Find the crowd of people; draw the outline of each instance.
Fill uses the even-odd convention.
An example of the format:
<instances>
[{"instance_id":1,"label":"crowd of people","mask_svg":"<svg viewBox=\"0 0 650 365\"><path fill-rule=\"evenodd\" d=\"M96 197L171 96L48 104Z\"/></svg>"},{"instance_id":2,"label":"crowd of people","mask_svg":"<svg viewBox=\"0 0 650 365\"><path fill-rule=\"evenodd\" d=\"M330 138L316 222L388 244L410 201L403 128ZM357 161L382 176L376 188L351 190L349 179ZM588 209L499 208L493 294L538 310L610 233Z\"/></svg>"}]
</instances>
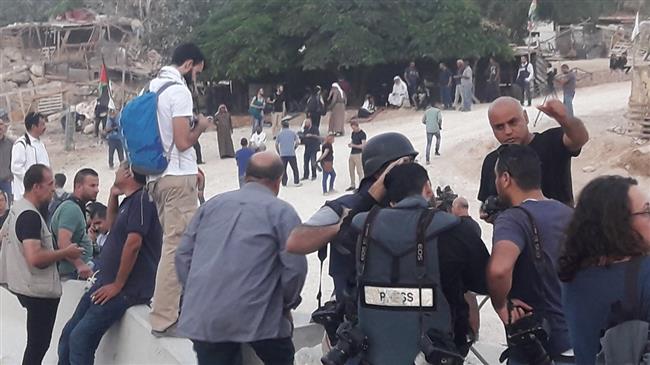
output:
<instances>
[{"instance_id":1,"label":"crowd of people","mask_svg":"<svg viewBox=\"0 0 650 365\"><path fill-rule=\"evenodd\" d=\"M601 335L614 325L607 319L616 308L632 309L632 319L648 322L650 310L650 201L632 178L605 175L588 183L574 203L570 164L590 138L584 123L563 103L552 98L537 108L559 124L541 133L532 133L522 99L496 97L486 114L499 147L485 157L480 173L481 219L493 225L492 250L489 254L477 223L469 215L467 198L457 197L442 206L409 138L390 131L369 138L356 121L351 122L348 193L328 201L303 223L290 203L276 197L288 181L287 164L291 167L294 187L302 184L295 149L304 144L303 180L315 180L320 168L323 194L335 193L334 140L343 134L344 120L333 122L323 139L318 129L324 106L319 89L308 104L306 118L299 133L292 130L275 101L282 100L282 87L273 96L273 152L256 112L265 108L263 90L252 100L253 134L241 140L239 151L220 141L233 132L227 108L221 105L214 121L196 112L185 79L202 72L206 60L198 47L190 43L177 46L168 64L149 85L149 92L159 92L156 113L163 149L169 152L168 166L161 175L143 176L126 160L117 166L106 205L95 202L100 188L99 174L91 168L80 169L74 177L72 193L64 192L65 176L54 173L41 137L45 130L45 118L34 112L25 117L26 134L8 143L4 123L0 124L0 175L3 191L0 195L0 284L14 294L27 312L27 341L22 364L40 364L49 348L64 280L89 279L90 284L58 339L59 364L92 364L102 336L132 305L151 304L150 321L152 336L190 338L199 364L242 364L242 344L249 344L265 364L294 364L292 311L299 305L307 273L306 254L318 251L321 261L329 254L329 273L335 285L332 299L314 311L313 320L326 328L323 363L343 364L350 359L379 365L409 364L422 357L429 363L461 364L480 331L475 293L488 296L506 331L508 364L549 363L595 364L599 352L623 357L616 344L630 337ZM212 123L217 123L221 156L237 159L240 189L218 194L199 206L205 181L193 146ZM425 163L429 164L432 140L436 136L434 155L439 155L443 110L429 104L422 118L427 138ZM395 79L400 105L408 101L419 74L412 63L403 76ZM472 70L459 59L459 86L464 110L470 110ZM334 120L345 107L346 92L335 82L330 92ZM525 89L528 66L522 58L521 77ZM105 127L111 134L118 124L109 121ZM446 86L455 76L443 71ZM441 90L448 101L451 92Z\"/></svg>"}]
</instances>

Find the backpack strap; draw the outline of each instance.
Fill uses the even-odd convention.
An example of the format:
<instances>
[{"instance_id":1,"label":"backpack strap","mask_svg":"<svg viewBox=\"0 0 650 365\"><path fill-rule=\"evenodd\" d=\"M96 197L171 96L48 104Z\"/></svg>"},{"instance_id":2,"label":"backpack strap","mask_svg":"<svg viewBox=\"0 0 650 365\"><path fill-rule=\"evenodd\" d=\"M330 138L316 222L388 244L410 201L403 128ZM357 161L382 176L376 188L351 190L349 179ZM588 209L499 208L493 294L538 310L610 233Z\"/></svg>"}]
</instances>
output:
<instances>
[{"instance_id":1,"label":"backpack strap","mask_svg":"<svg viewBox=\"0 0 650 365\"><path fill-rule=\"evenodd\" d=\"M381 209L378 205L375 205L369 212L366 218L361 238L360 245L359 263L358 278L360 279L364 275L367 257L367 252L371 239L370 234L372 225L377 215Z\"/></svg>"},{"instance_id":2,"label":"backpack strap","mask_svg":"<svg viewBox=\"0 0 650 365\"><path fill-rule=\"evenodd\" d=\"M425 334L424 323L424 317L422 303L422 284L423 280L426 275L425 250L427 234L426 236L427 230L435 214L434 209L430 208L423 210L418 221L418 225L416 229L416 269L418 285L419 307L419 316L420 338Z\"/></svg>"},{"instance_id":3,"label":"backpack strap","mask_svg":"<svg viewBox=\"0 0 650 365\"><path fill-rule=\"evenodd\" d=\"M156 106L157 108L159 98L162 93L170 87L174 85L183 85L175 81L169 81L165 83L155 92L156 94ZM175 145L173 137L173 132L172 134L172 141L166 155L168 162L171 157L171 154L173 149ZM150 88L150 83L149 85L149 90Z\"/></svg>"}]
</instances>

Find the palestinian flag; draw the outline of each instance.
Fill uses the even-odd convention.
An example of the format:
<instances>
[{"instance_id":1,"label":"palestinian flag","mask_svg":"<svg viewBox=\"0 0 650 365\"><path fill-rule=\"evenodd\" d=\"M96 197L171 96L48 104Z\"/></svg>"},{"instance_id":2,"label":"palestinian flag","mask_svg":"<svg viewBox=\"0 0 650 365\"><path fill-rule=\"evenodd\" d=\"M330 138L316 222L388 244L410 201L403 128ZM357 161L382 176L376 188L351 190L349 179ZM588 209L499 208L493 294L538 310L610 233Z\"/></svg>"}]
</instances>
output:
<instances>
[{"instance_id":1,"label":"palestinian flag","mask_svg":"<svg viewBox=\"0 0 650 365\"><path fill-rule=\"evenodd\" d=\"M103 62L101 67L99 80L98 91L99 96L97 102L98 106L101 106L103 110L108 110L109 101L111 100L109 82L106 66L104 62Z\"/></svg>"},{"instance_id":2,"label":"palestinian flag","mask_svg":"<svg viewBox=\"0 0 650 365\"><path fill-rule=\"evenodd\" d=\"M528 24L527 28L529 32L532 32L536 25L537 15L537 0L532 0L528 11Z\"/></svg>"}]
</instances>

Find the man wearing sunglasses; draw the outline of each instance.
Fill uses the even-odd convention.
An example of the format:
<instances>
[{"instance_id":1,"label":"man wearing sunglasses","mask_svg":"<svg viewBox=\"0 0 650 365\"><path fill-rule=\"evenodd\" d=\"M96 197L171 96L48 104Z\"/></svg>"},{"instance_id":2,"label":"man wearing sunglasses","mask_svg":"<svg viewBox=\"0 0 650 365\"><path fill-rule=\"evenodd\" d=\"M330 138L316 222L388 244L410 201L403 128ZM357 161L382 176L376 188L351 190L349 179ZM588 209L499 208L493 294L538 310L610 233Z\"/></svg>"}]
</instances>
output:
<instances>
[{"instance_id":1,"label":"man wearing sunglasses","mask_svg":"<svg viewBox=\"0 0 650 365\"><path fill-rule=\"evenodd\" d=\"M580 154L582 148L589 140L588 130L580 119L570 116L562 103L555 99L549 100L543 105L537 108L555 120L561 126L552 128L540 133L530 131L528 115L517 100L511 97L500 97L491 104L487 114L495 137L501 144L511 144L528 145L536 152L541 162L542 175L541 180L541 189L546 197L557 200L569 206L573 206L573 194L571 172L571 158L576 157ZM484 160L481 172L481 178L478 199L485 202L488 197L497 195L494 170L497 157L497 150L488 154ZM487 219L486 215L482 213L482 218Z\"/></svg>"}]
</instances>

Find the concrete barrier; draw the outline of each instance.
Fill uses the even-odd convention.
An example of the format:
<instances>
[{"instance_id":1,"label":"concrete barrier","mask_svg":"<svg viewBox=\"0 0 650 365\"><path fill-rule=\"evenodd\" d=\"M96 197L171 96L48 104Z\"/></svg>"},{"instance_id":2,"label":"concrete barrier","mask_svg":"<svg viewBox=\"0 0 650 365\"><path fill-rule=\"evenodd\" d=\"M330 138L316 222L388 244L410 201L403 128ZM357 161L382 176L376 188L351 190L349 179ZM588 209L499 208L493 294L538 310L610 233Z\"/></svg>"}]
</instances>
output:
<instances>
[{"instance_id":1,"label":"concrete barrier","mask_svg":"<svg viewBox=\"0 0 650 365\"><path fill-rule=\"evenodd\" d=\"M96 353L96 365L120 364L196 364L196 358L190 341L186 339L172 338L157 338L151 335L151 328L148 321L149 307L141 305L130 308L121 320L109 329L103 338ZM5 289L0 288L0 364L5 365L20 364L26 341L26 312L20 305L16 297ZM72 315L77 304L84 292L85 281L68 281L63 284L63 291L50 347L42 364L56 364L58 340L64 325ZM297 350L306 347L313 347L320 343L323 337L322 327L311 324L298 324L294 332L294 343ZM244 352L244 364L249 365L262 364L248 346Z\"/></svg>"}]
</instances>

